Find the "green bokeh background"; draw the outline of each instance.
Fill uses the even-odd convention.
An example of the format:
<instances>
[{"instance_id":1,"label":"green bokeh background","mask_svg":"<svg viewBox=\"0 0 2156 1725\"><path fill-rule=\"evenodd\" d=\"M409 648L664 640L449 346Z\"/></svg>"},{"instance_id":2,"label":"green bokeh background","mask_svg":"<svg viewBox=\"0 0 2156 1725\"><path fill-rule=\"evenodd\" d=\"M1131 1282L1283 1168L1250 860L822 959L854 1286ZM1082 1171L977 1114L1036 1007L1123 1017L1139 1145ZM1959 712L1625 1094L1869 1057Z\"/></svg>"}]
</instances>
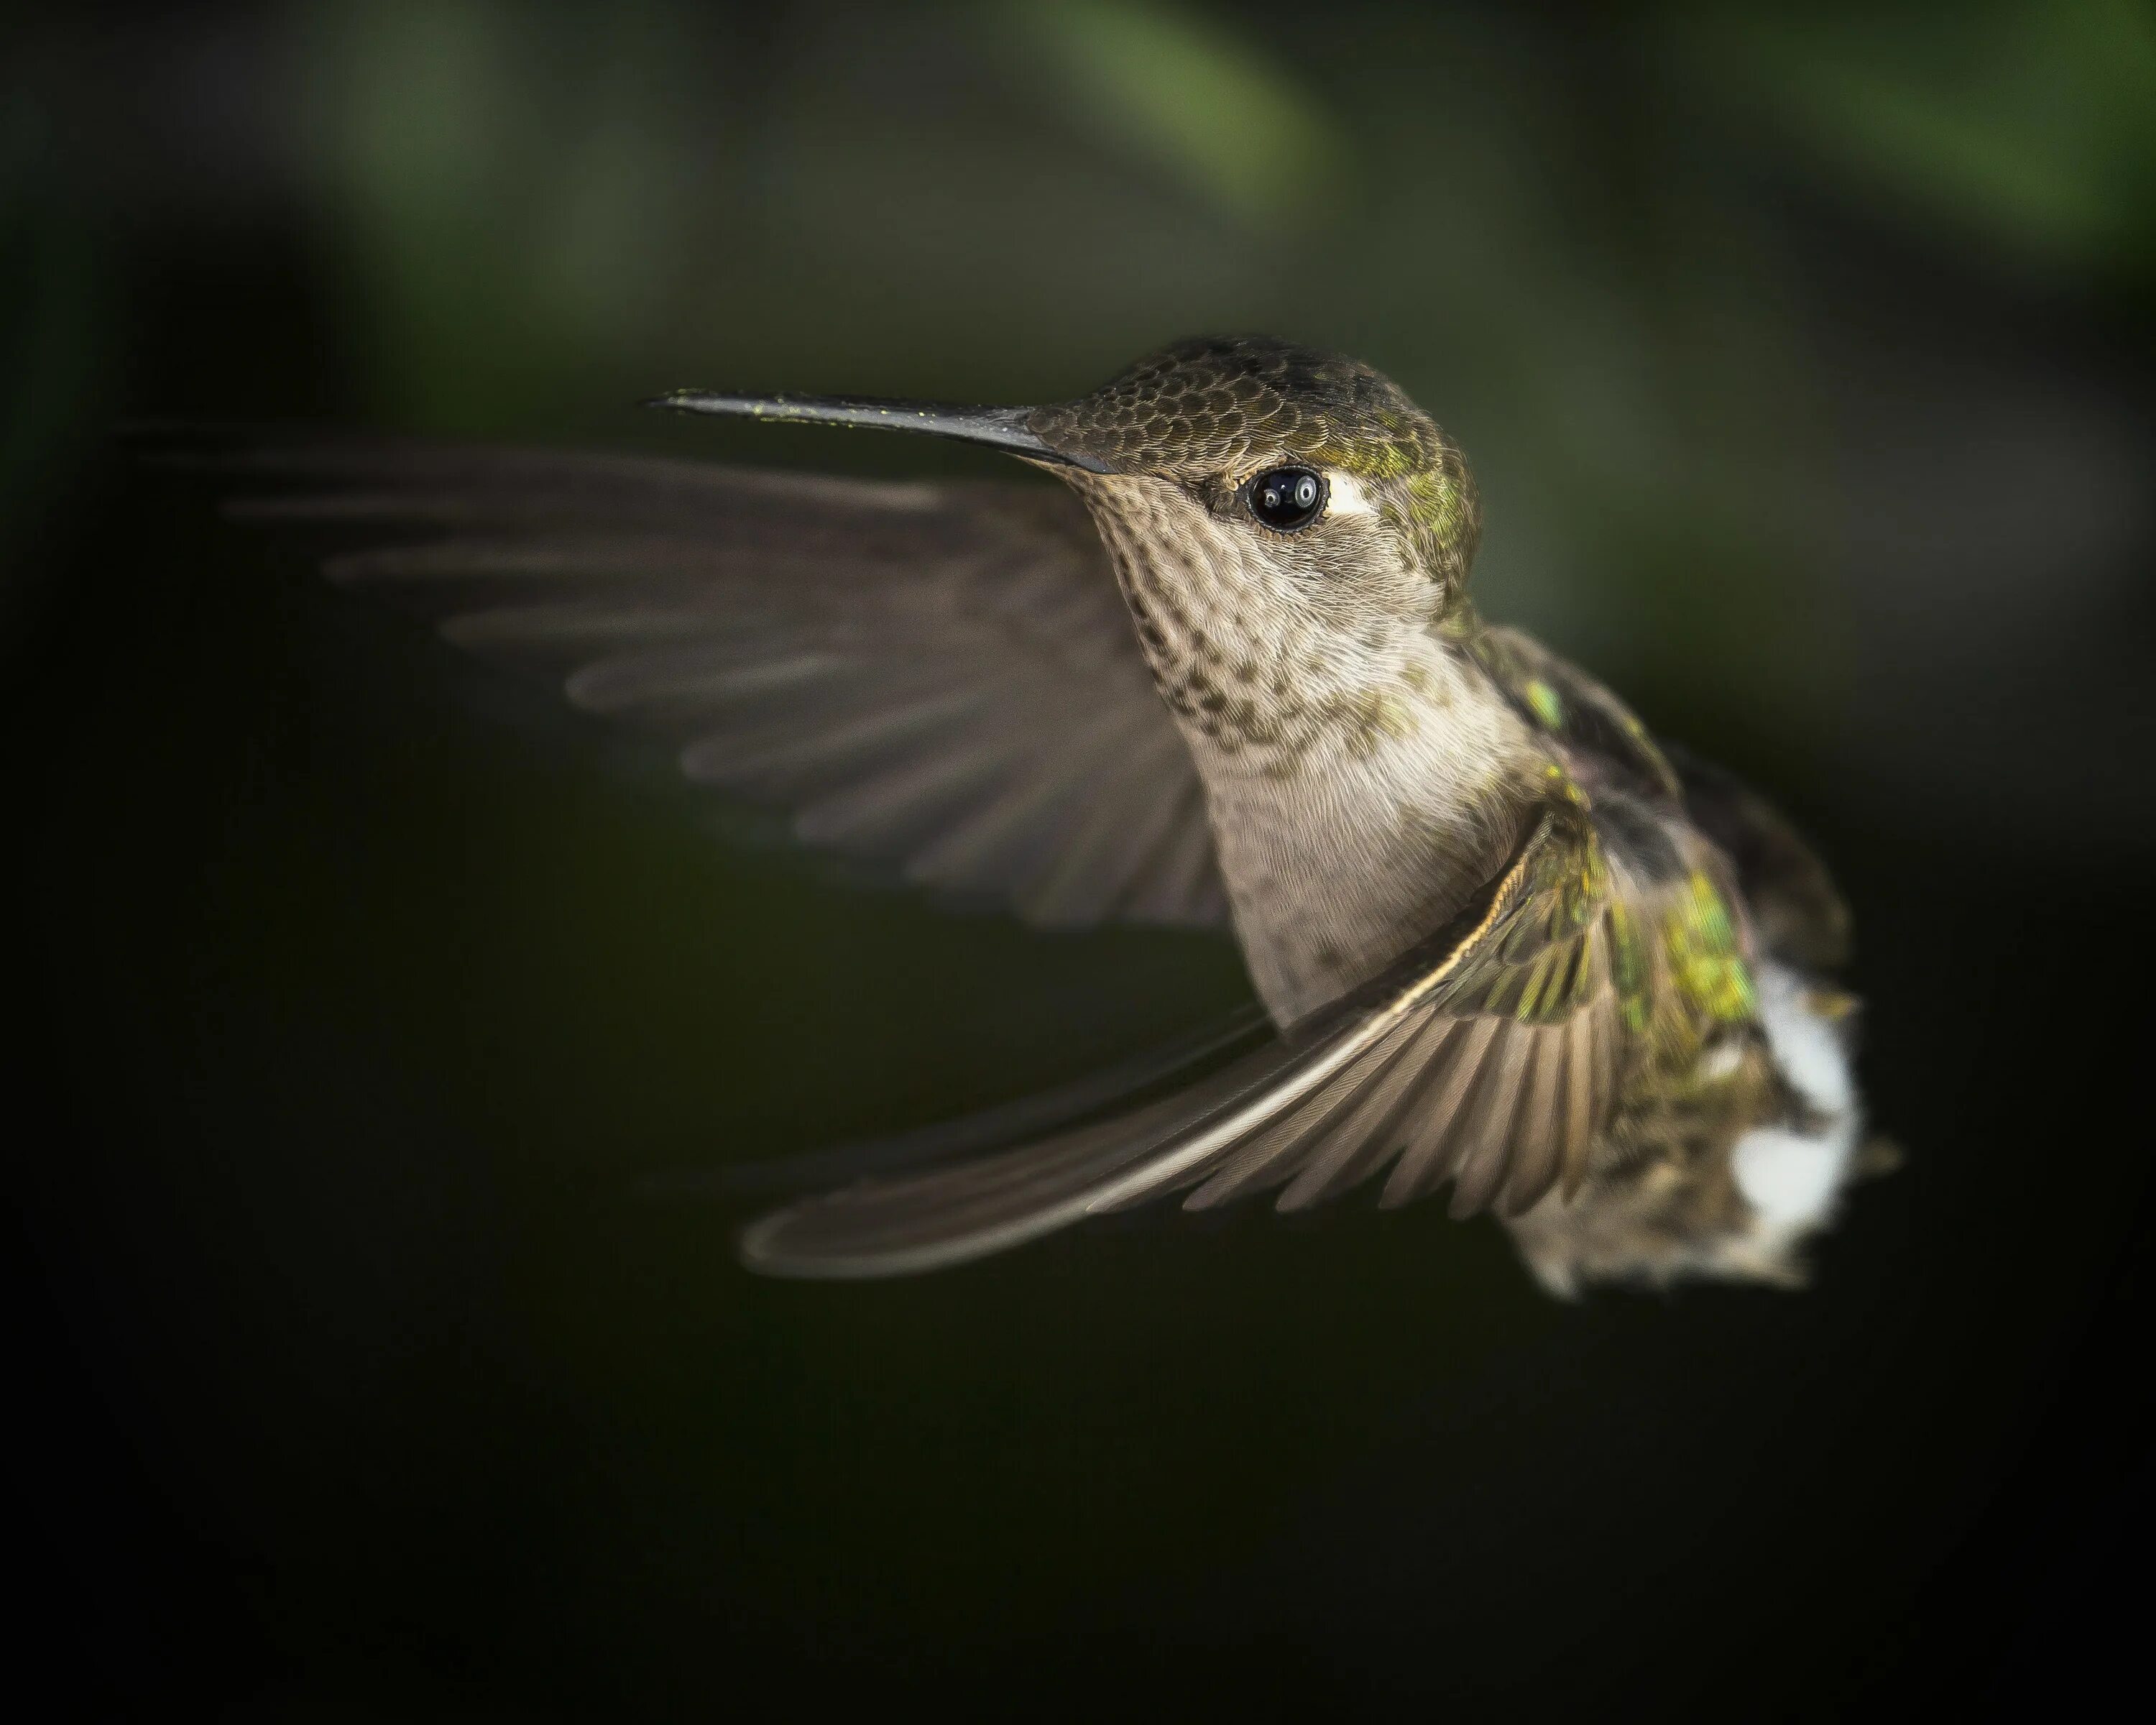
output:
<instances>
[{"instance_id":1,"label":"green bokeh background","mask_svg":"<svg viewBox=\"0 0 2156 1725\"><path fill-rule=\"evenodd\" d=\"M90 1715L318 1719L680 1717L933 1703L964 1713L1291 1715L1399 1707L1805 1716L1866 1698L2029 1706L2123 1656L2129 1604L2100 1574L2148 1532L2144 1056L2156 326L2156 14L2127 0L1936 8L1652 8L1595 23L1502 6L608 7L303 3L18 18L0 80L0 635L13 919L23 1499L42 1597L28 1653ZM1625 690L1651 721L1760 779L1821 839L1857 907L1873 1103L1912 1164L1856 1198L1803 1296L1722 1289L1547 1302L1492 1226L1347 1204L1306 1223L1138 1214L945 1277L870 1288L765 1285L732 1268L728 1206L635 1196L644 1173L778 1154L933 1120L1140 1050L1248 997L1234 952L1204 938L1130 931L1055 937L927 903L791 849L772 819L679 786L667 761L316 581L295 555L221 525L199 489L131 467L110 434L131 417L303 421L886 473L998 473L977 452L639 415L628 403L688 382L1024 401L1074 394L1167 338L1245 328L1357 352L1399 378L1469 449L1490 517L1477 591Z\"/></svg>"}]
</instances>

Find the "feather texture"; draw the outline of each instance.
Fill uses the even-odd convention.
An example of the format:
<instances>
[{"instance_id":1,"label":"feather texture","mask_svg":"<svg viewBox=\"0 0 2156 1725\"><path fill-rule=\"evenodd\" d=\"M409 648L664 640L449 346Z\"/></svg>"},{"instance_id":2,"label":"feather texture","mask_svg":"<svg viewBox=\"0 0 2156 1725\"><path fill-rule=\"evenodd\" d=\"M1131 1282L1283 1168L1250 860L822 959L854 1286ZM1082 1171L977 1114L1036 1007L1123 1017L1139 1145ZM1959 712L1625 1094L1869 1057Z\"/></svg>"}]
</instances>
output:
<instances>
[{"instance_id":1,"label":"feather texture","mask_svg":"<svg viewBox=\"0 0 2156 1725\"><path fill-rule=\"evenodd\" d=\"M1061 489L998 484L883 484L760 472L681 461L302 439L254 446L196 441L169 455L232 483L235 517L326 537L328 572L341 583L387 588L431 614L459 646L558 674L575 704L672 740L688 778L789 808L805 841L887 860L924 886L1000 898L1035 926L1067 928L1116 920L1218 927L1228 920L1202 786L1142 660L1107 561L1082 505Z\"/></svg>"},{"instance_id":2,"label":"feather texture","mask_svg":"<svg viewBox=\"0 0 2156 1725\"><path fill-rule=\"evenodd\" d=\"M769 1274L834 1277L888 1276L938 1268L1003 1250L1091 1215L1183 1190L1186 1208L1207 1209L1262 1191L1279 1190L1278 1208L1299 1210L1355 1187L1392 1165L1384 1201L1404 1202L1455 1178L1455 1214L1496 1206L1510 1215L1532 1206L1562 1181L1578 1182L1591 1137L1614 1105L1619 1073L1595 1054L1618 1004L1604 945L1610 878L1596 860L1592 829L1548 816L1472 910L1370 984L1270 1044L1174 1096L1080 1128L925 1174L861 1183L766 1217L743 1237L744 1260ZM1517 982L1537 968L1571 980L1522 1011Z\"/></svg>"}]
</instances>

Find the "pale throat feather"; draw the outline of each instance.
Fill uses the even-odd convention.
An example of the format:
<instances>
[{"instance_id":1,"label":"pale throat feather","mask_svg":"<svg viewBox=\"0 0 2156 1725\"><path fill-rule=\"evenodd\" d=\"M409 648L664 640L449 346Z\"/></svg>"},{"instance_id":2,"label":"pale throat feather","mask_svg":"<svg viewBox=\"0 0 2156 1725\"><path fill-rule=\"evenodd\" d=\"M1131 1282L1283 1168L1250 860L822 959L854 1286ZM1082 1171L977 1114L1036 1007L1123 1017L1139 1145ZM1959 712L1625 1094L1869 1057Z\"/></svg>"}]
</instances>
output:
<instances>
[{"instance_id":1,"label":"pale throat feather","mask_svg":"<svg viewBox=\"0 0 2156 1725\"><path fill-rule=\"evenodd\" d=\"M1188 741L1204 785L1224 880L1254 984L1276 1022L1289 1024L1354 987L1455 916L1502 865L1518 839L1540 781L1540 758L1525 725L1479 670L1427 624L1344 605L1331 614L1277 588L1310 577L1270 566L1245 553L1236 535L1175 531L1127 495L1099 521L1155 680Z\"/></svg>"},{"instance_id":2,"label":"pale throat feather","mask_svg":"<svg viewBox=\"0 0 2156 1725\"><path fill-rule=\"evenodd\" d=\"M1524 726L1487 685L1435 639L1427 637L1355 686L1351 703L1383 715L1373 725L1353 720L1319 734L1284 777L1259 769L1200 734L1190 737L1209 798L1224 874L1255 985L1277 1022L1290 1023L1357 986L1457 914L1503 864L1519 839L1535 771Z\"/></svg>"}]
</instances>

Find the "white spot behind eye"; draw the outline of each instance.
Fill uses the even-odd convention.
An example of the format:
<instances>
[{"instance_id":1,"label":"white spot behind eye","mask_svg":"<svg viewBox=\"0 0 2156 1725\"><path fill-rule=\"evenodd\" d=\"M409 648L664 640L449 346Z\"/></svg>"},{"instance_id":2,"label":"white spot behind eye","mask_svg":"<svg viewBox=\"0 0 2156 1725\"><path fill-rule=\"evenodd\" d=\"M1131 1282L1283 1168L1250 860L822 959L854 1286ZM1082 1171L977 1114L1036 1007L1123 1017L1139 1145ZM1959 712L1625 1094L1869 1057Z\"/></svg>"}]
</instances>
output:
<instances>
[{"instance_id":1,"label":"white spot behind eye","mask_svg":"<svg viewBox=\"0 0 2156 1725\"><path fill-rule=\"evenodd\" d=\"M1374 515L1374 506L1355 477L1337 469L1327 469L1329 497L1326 514L1328 518Z\"/></svg>"}]
</instances>

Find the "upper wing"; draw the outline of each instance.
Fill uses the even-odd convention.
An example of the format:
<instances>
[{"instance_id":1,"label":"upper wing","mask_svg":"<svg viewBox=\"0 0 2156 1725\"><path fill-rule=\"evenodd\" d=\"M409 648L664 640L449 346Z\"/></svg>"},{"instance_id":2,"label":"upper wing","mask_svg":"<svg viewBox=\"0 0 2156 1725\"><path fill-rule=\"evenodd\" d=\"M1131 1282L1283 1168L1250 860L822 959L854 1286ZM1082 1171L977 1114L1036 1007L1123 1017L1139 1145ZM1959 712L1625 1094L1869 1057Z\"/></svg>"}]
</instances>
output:
<instances>
[{"instance_id":1,"label":"upper wing","mask_svg":"<svg viewBox=\"0 0 2156 1725\"><path fill-rule=\"evenodd\" d=\"M857 1185L767 1216L743 1236L744 1260L767 1273L814 1276L871 1276L922 1271L993 1253L1093 1214L1182 1189L1194 1209L1280 1187L1279 1208L1300 1209L1390 1168L1381 1201L1403 1204L1452 1178L1455 1216L1491 1205L1519 1214L1561 1183L1568 1194L1586 1174L1589 1150L1614 1106L1625 1065L1627 1013L1636 1016L1643 958L1591 824L1555 814L1545 819L1476 907L1373 983L1281 1039L1178 1095L1129 1113L951 1168Z\"/></svg>"},{"instance_id":2,"label":"upper wing","mask_svg":"<svg viewBox=\"0 0 2156 1725\"><path fill-rule=\"evenodd\" d=\"M1140 656L1110 567L1082 506L1060 490L1001 485L870 484L654 459L304 439L264 447L198 448L177 458L232 480L239 517L331 530L331 573L350 583L392 583L426 602L454 642L557 670L575 702L670 736L687 776L785 803L803 839L900 862L911 880L1001 896L1034 924L1075 927L1116 918L1182 925L1224 924L1226 911L1199 779Z\"/></svg>"}]
</instances>

